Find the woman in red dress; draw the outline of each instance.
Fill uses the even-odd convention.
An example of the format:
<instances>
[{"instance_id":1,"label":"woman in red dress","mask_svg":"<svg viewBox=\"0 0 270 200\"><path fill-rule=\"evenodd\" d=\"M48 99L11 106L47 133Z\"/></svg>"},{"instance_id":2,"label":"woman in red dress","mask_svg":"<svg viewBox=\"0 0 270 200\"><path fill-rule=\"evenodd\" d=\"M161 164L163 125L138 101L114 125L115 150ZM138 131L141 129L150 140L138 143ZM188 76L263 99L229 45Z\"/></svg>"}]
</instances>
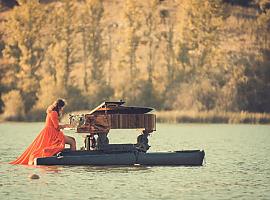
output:
<instances>
[{"instance_id":1,"label":"woman in red dress","mask_svg":"<svg viewBox=\"0 0 270 200\"><path fill-rule=\"evenodd\" d=\"M49 106L46 112L47 114L46 119L46 123L44 128L39 134L29 147L27 148L23 154L14 161L10 162L10 164L18 164L33 165L36 158L41 157L47 157L52 156L57 153L61 151L65 148L65 144L70 144L71 150L76 151L76 142L74 138L69 136L64 135L62 131L59 130L70 127L69 123L64 125L59 125L59 117L63 111L65 104L65 100L61 99L56 100L51 106Z\"/></svg>"}]
</instances>

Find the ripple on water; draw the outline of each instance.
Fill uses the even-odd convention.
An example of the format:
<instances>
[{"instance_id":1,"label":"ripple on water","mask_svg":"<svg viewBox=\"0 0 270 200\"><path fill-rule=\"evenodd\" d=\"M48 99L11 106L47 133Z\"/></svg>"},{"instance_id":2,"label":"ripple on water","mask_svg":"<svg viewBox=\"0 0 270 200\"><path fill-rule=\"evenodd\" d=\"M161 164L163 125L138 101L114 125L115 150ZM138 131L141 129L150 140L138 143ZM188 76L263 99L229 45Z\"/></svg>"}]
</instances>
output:
<instances>
[{"instance_id":1,"label":"ripple on water","mask_svg":"<svg viewBox=\"0 0 270 200\"><path fill-rule=\"evenodd\" d=\"M150 136L151 151L169 151L185 149L204 149L206 153L206 164L201 167L144 167L140 166L130 167L106 167L72 166L31 167L10 165L6 163L18 156L18 152L22 152L31 142L43 125L39 123L15 123L11 125L5 123L0 125L0 131L4 140L0 139L0 199L70 199L138 199L142 200L147 199L221 199L270 199L270 191L269 187L270 179L270 159L268 155L270 148L269 126L237 125L158 125L158 132ZM120 138L125 142L130 143L137 139L133 132L125 132L121 130L113 133L110 137L110 141L119 142ZM39 174L40 179L36 180L29 179L29 174ZM79 143L83 139L77 135L73 135Z\"/></svg>"}]
</instances>

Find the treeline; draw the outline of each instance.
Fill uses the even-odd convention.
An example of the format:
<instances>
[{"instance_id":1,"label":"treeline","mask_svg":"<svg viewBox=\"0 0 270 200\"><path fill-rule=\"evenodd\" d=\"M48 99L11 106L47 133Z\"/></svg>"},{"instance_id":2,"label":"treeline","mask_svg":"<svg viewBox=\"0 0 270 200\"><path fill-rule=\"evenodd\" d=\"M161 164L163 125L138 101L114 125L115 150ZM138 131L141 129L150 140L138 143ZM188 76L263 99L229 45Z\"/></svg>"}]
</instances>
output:
<instances>
[{"instance_id":1,"label":"treeline","mask_svg":"<svg viewBox=\"0 0 270 200\"><path fill-rule=\"evenodd\" d=\"M117 100L121 99L132 105L150 106L160 110L173 110L235 112L243 111L254 112L270 112L270 13L268 0L254 1L248 1L250 6L232 5L230 1L214 0L201 1L197 0L150 0L146 1L126 0L105 1L99 0L63 0L45 4L35 0L21 0L12 10L1 12L0 45L0 111L5 119L24 119L33 120L43 118L44 109L59 96L68 100L68 111L89 109L105 100Z\"/></svg>"}]
</instances>

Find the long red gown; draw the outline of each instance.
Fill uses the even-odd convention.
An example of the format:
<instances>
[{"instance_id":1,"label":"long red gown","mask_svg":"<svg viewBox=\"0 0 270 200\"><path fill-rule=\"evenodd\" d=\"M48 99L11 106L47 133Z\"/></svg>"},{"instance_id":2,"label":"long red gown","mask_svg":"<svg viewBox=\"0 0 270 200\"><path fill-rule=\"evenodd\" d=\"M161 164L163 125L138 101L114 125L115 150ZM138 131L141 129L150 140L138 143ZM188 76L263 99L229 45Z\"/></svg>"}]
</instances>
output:
<instances>
[{"instance_id":1,"label":"long red gown","mask_svg":"<svg viewBox=\"0 0 270 200\"><path fill-rule=\"evenodd\" d=\"M59 126L59 122L58 115L56 111L49 111L51 112L47 112L46 121L45 127L44 128L35 139L30 146L26 149L24 153L14 161L10 162L10 164L21 164L30 165L34 164L34 159L40 157L47 157L52 156L57 153L61 151L65 148L65 143L64 136L63 132L60 131Z\"/></svg>"}]
</instances>

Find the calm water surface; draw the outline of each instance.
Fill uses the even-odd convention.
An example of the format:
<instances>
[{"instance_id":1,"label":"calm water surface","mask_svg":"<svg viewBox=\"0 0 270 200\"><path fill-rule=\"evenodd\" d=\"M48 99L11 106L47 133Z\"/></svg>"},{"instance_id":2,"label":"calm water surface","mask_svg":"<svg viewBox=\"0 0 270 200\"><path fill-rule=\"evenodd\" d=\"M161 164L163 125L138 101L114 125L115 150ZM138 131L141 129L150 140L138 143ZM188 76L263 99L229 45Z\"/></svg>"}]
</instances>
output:
<instances>
[{"instance_id":1,"label":"calm water surface","mask_svg":"<svg viewBox=\"0 0 270 200\"><path fill-rule=\"evenodd\" d=\"M158 124L157 131L150 137L151 151L170 151L186 149L204 149L206 153L206 161L203 167L100 167L81 166L39 167L14 166L6 164L24 151L43 127L43 123L1 123L0 131L0 199L90 199L132 199L136 200L157 199L245 199L270 199L270 125L204 125L182 124L178 125ZM111 143L135 143L138 132L134 131L113 130L109 136ZM82 146L83 140L81 136L71 131L64 132L77 139L78 147ZM35 172L41 179L31 181L28 177Z\"/></svg>"}]
</instances>

